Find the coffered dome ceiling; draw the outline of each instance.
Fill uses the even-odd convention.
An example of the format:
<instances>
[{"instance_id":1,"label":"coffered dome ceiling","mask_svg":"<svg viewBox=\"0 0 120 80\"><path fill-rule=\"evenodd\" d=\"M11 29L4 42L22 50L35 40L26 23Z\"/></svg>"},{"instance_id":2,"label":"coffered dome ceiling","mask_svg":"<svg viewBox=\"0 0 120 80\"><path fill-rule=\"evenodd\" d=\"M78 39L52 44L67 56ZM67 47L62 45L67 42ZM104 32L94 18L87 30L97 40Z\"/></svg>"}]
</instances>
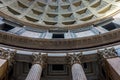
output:
<instances>
[{"instance_id":1,"label":"coffered dome ceiling","mask_svg":"<svg viewBox=\"0 0 120 80\"><path fill-rule=\"evenodd\" d=\"M47 29L52 28L66 28L75 27L86 24L92 23L100 20L106 17L110 16L114 13L115 13L119 10L120 0L0 0L0 15L5 18L7 19L11 19L12 20L22 24L32 26L30 27L45 28Z\"/></svg>"}]
</instances>

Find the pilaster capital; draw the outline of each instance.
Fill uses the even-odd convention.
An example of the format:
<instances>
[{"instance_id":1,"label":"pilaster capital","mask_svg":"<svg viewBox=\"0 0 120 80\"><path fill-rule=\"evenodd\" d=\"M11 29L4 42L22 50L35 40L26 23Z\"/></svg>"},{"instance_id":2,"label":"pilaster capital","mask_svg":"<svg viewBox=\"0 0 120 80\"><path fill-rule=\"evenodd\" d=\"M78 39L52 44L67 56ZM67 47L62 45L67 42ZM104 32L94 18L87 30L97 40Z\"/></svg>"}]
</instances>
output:
<instances>
[{"instance_id":1,"label":"pilaster capital","mask_svg":"<svg viewBox=\"0 0 120 80\"><path fill-rule=\"evenodd\" d=\"M8 63L10 67L15 60L14 59L14 58L17 51L15 50L16 51L11 51L8 49L6 50L2 48L0 48L0 57L1 59L5 59L9 62Z\"/></svg>"},{"instance_id":2,"label":"pilaster capital","mask_svg":"<svg viewBox=\"0 0 120 80\"><path fill-rule=\"evenodd\" d=\"M78 52L80 53L67 54L68 62L69 63L72 65L76 63L77 63L81 64L81 60L83 56L82 53L83 52Z\"/></svg>"},{"instance_id":3,"label":"pilaster capital","mask_svg":"<svg viewBox=\"0 0 120 80\"><path fill-rule=\"evenodd\" d=\"M98 52L97 52L99 56L106 59L111 58L118 57L118 56L114 48L106 49L105 47L105 49L100 51L99 49Z\"/></svg>"},{"instance_id":4,"label":"pilaster capital","mask_svg":"<svg viewBox=\"0 0 120 80\"><path fill-rule=\"evenodd\" d=\"M33 58L33 64L39 64L43 66L46 62L47 58L47 54L42 54L40 53L36 54L38 53L34 53L32 54Z\"/></svg>"}]
</instances>

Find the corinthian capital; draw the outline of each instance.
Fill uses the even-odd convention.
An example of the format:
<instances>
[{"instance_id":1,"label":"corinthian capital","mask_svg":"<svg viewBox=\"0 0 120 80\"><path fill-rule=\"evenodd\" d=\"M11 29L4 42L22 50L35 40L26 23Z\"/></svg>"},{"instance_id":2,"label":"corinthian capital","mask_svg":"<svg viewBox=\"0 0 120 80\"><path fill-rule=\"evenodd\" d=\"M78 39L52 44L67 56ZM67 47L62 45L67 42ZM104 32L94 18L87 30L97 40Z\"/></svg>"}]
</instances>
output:
<instances>
[{"instance_id":1,"label":"corinthian capital","mask_svg":"<svg viewBox=\"0 0 120 80\"><path fill-rule=\"evenodd\" d=\"M32 54L33 56L33 64L37 64L44 65L44 64L46 61L46 59L47 55L45 54L37 53L39 54L34 53Z\"/></svg>"},{"instance_id":2,"label":"corinthian capital","mask_svg":"<svg viewBox=\"0 0 120 80\"><path fill-rule=\"evenodd\" d=\"M99 51L101 50L98 50L98 54L104 58L108 58L117 57L118 56L114 48L107 49L105 48L106 49Z\"/></svg>"},{"instance_id":3,"label":"corinthian capital","mask_svg":"<svg viewBox=\"0 0 120 80\"><path fill-rule=\"evenodd\" d=\"M8 49L6 50L2 48L0 48L0 57L1 59L5 59L8 60L9 65L13 65L12 64L14 61L14 57L16 53L16 49L15 51L11 51Z\"/></svg>"},{"instance_id":4,"label":"corinthian capital","mask_svg":"<svg viewBox=\"0 0 120 80\"><path fill-rule=\"evenodd\" d=\"M82 52L79 53L67 54L68 60L71 64L80 63L81 63L82 53Z\"/></svg>"}]
</instances>

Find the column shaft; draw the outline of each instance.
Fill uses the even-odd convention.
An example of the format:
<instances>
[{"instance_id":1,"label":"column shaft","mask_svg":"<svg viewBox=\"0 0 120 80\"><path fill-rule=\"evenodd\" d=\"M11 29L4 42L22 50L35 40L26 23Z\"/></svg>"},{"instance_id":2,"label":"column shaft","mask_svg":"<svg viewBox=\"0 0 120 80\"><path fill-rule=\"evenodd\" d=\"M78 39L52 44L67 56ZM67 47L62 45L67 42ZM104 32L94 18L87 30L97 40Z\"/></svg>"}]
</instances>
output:
<instances>
[{"instance_id":1,"label":"column shaft","mask_svg":"<svg viewBox=\"0 0 120 80\"><path fill-rule=\"evenodd\" d=\"M77 64L73 64L72 67L72 74L73 80L87 80L86 76L82 67L81 64L75 63Z\"/></svg>"},{"instance_id":2,"label":"column shaft","mask_svg":"<svg viewBox=\"0 0 120 80\"><path fill-rule=\"evenodd\" d=\"M25 80L40 80L42 71L42 66L38 64L34 64L30 70Z\"/></svg>"}]
</instances>

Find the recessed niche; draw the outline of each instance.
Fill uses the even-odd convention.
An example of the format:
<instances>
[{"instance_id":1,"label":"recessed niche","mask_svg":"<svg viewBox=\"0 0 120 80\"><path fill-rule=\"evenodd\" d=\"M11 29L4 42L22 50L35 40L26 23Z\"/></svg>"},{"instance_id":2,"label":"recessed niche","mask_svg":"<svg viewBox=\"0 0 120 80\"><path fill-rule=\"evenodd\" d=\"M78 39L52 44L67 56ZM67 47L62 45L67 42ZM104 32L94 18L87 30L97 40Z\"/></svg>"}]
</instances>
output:
<instances>
[{"instance_id":1,"label":"recessed niche","mask_svg":"<svg viewBox=\"0 0 120 80\"><path fill-rule=\"evenodd\" d=\"M62 13L66 11L70 11L68 12L72 11L71 8L71 6L69 5L65 5L61 6L61 8L60 12Z\"/></svg>"},{"instance_id":2,"label":"recessed niche","mask_svg":"<svg viewBox=\"0 0 120 80\"><path fill-rule=\"evenodd\" d=\"M52 71L64 71L64 65L60 64L53 64L52 67Z\"/></svg>"},{"instance_id":3,"label":"recessed niche","mask_svg":"<svg viewBox=\"0 0 120 80\"><path fill-rule=\"evenodd\" d=\"M26 16L27 16L34 19L39 20L41 17L43 13L37 10L33 9L30 11L29 12ZM27 19L31 21L31 20L27 18ZM33 19L32 21L34 21Z\"/></svg>"},{"instance_id":4,"label":"recessed niche","mask_svg":"<svg viewBox=\"0 0 120 80\"><path fill-rule=\"evenodd\" d=\"M87 9L88 8L83 8L85 9L82 9L76 12L77 13L81 15L82 14L86 13Z\"/></svg>"},{"instance_id":5,"label":"recessed niche","mask_svg":"<svg viewBox=\"0 0 120 80\"><path fill-rule=\"evenodd\" d=\"M93 15L90 15L86 16L80 19L82 21L88 21L95 18L95 16Z\"/></svg>"},{"instance_id":6,"label":"recessed niche","mask_svg":"<svg viewBox=\"0 0 120 80\"><path fill-rule=\"evenodd\" d=\"M37 2L38 5L42 7L46 6L46 4L39 2Z\"/></svg>"},{"instance_id":7,"label":"recessed niche","mask_svg":"<svg viewBox=\"0 0 120 80\"><path fill-rule=\"evenodd\" d=\"M92 15L92 13L89 9L85 8L84 9L78 10L76 13L77 18L81 18L86 17L89 15Z\"/></svg>"},{"instance_id":8,"label":"recessed niche","mask_svg":"<svg viewBox=\"0 0 120 80\"><path fill-rule=\"evenodd\" d=\"M91 7L95 8L99 6L101 4L101 0L96 0L92 5L91 3Z\"/></svg>"},{"instance_id":9,"label":"recessed niche","mask_svg":"<svg viewBox=\"0 0 120 80\"><path fill-rule=\"evenodd\" d=\"M20 2L26 5L30 6L34 1L35 0L19 0Z\"/></svg>"},{"instance_id":10,"label":"recessed niche","mask_svg":"<svg viewBox=\"0 0 120 80\"><path fill-rule=\"evenodd\" d=\"M97 0L86 0L89 4L93 3L95 3L93 2Z\"/></svg>"},{"instance_id":11,"label":"recessed niche","mask_svg":"<svg viewBox=\"0 0 120 80\"><path fill-rule=\"evenodd\" d=\"M69 3L69 0L61 0L61 3Z\"/></svg>"},{"instance_id":12,"label":"recessed niche","mask_svg":"<svg viewBox=\"0 0 120 80\"><path fill-rule=\"evenodd\" d=\"M104 13L108 11L109 11L112 6L113 5L107 5L107 6L103 8L98 11L99 14Z\"/></svg>"},{"instance_id":13,"label":"recessed niche","mask_svg":"<svg viewBox=\"0 0 120 80\"><path fill-rule=\"evenodd\" d=\"M2 27L2 29L0 30L7 31L8 31L14 28L13 26L7 24L3 24Z\"/></svg>"},{"instance_id":14,"label":"recessed niche","mask_svg":"<svg viewBox=\"0 0 120 80\"><path fill-rule=\"evenodd\" d=\"M82 1L77 2L73 3L73 5L77 7L81 5Z\"/></svg>"},{"instance_id":15,"label":"recessed niche","mask_svg":"<svg viewBox=\"0 0 120 80\"><path fill-rule=\"evenodd\" d=\"M48 25L56 25L58 23L53 21L54 22L51 21L46 21L48 20L45 21L44 19L44 23Z\"/></svg>"},{"instance_id":16,"label":"recessed niche","mask_svg":"<svg viewBox=\"0 0 120 80\"><path fill-rule=\"evenodd\" d=\"M32 12L37 15L40 15L44 13L37 10L33 9L32 8Z\"/></svg>"},{"instance_id":17,"label":"recessed niche","mask_svg":"<svg viewBox=\"0 0 120 80\"><path fill-rule=\"evenodd\" d=\"M46 4L39 2L37 2L35 3L33 8L34 8L40 11L44 11L45 10Z\"/></svg>"},{"instance_id":18,"label":"recessed niche","mask_svg":"<svg viewBox=\"0 0 120 80\"><path fill-rule=\"evenodd\" d=\"M10 7L7 7L8 11L13 14L16 15L20 15L20 12L17 11Z\"/></svg>"},{"instance_id":19,"label":"recessed niche","mask_svg":"<svg viewBox=\"0 0 120 80\"><path fill-rule=\"evenodd\" d=\"M72 13L68 13L66 14L62 14L61 20L63 21L61 22L66 22L75 20L75 18L73 14Z\"/></svg>"},{"instance_id":20,"label":"recessed niche","mask_svg":"<svg viewBox=\"0 0 120 80\"><path fill-rule=\"evenodd\" d=\"M85 69L87 69L88 68L87 63L83 63L84 70Z\"/></svg>"},{"instance_id":21,"label":"recessed niche","mask_svg":"<svg viewBox=\"0 0 120 80\"><path fill-rule=\"evenodd\" d=\"M47 21L52 22L57 22L58 20L58 15L56 14L49 14L48 12L46 16L45 14L45 19L43 20Z\"/></svg>"},{"instance_id":22,"label":"recessed niche","mask_svg":"<svg viewBox=\"0 0 120 80\"><path fill-rule=\"evenodd\" d=\"M20 6L22 8L27 8L29 7L23 4L19 1L17 1L19 7Z\"/></svg>"},{"instance_id":23,"label":"recessed niche","mask_svg":"<svg viewBox=\"0 0 120 80\"><path fill-rule=\"evenodd\" d=\"M25 18L29 21L34 22L38 22L40 20L33 18L35 17L30 16L32 17L28 16L25 16Z\"/></svg>"},{"instance_id":24,"label":"recessed niche","mask_svg":"<svg viewBox=\"0 0 120 80\"><path fill-rule=\"evenodd\" d=\"M1 2L0 0L0 4L3 4L2 0Z\"/></svg>"},{"instance_id":25,"label":"recessed niche","mask_svg":"<svg viewBox=\"0 0 120 80\"><path fill-rule=\"evenodd\" d=\"M65 76L68 76L69 74L69 70L67 66L68 65L62 64L48 64L47 66L47 70L48 76L63 76L61 75Z\"/></svg>"},{"instance_id":26,"label":"recessed niche","mask_svg":"<svg viewBox=\"0 0 120 80\"><path fill-rule=\"evenodd\" d=\"M117 28L115 23L112 22L108 24L103 26L101 26L109 31L113 30Z\"/></svg>"},{"instance_id":27,"label":"recessed niche","mask_svg":"<svg viewBox=\"0 0 120 80\"><path fill-rule=\"evenodd\" d=\"M76 23L76 21L74 20L70 20L72 21L66 21L62 22L62 24L67 25L71 25Z\"/></svg>"},{"instance_id":28,"label":"recessed niche","mask_svg":"<svg viewBox=\"0 0 120 80\"><path fill-rule=\"evenodd\" d=\"M85 8L85 6L83 2L81 1L73 3L73 8L74 10L78 10L84 8Z\"/></svg>"},{"instance_id":29,"label":"recessed niche","mask_svg":"<svg viewBox=\"0 0 120 80\"><path fill-rule=\"evenodd\" d=\"M72 15L72 13L65 13L67 14L62 14L63 17L68 18L66 17L71 17Z\"/></svg>"},{"instance_id":30,"label":"recessed niche","mask_svg":"<svg viewBox=\"0 0 120 80\"><path fill-rule=\"evenodd\" d=\"M99 0L99 1L94 2L96 3L91 4L91 7L97 11L101 10L102 9L106 6L108 5L108 3L104 1Z\"/></svg>"},{"instance_id":31,"label":"recessed niche","mask_svg":"<svg viewBox=\"0 0 120 80\"><path fill-rule=\"evenodd\" d=\"M58 16L58 14L48 14L50 13L46 14L50 17L54 18Z\"/></svg>"},{"instance_id":32,"label":"recessed niche","mask_svg":"<svg viewBox=\"0 0 120 80\"><path fill-rule=\"evenodd\" d=\"M52 38L64 38L64 34L53 34ZM58 66L58 65L57 64L57 66Z\"/></svg>"},{"instance_id":33,"label":"recessed niche","mask_svg":"<svg viewBox=\"0 0 120 80\"><path fill-rule=\"evenodd\" d=\"M49 10L51 12L58 12L58 6L49 5L48 11Z\"/></svg>"},{"instance_id":34,"label":"recessed niche","mask_svg":"<svg viewBox=\"0 0 120 80\"><path fill-rule=\"evenodd\" d=\"M58 0L51 0L50 4L57 4L58 2Z\"/></svg>"},{"instance_id":35,"label":"recessed niche","mask_svg":"<svg viewBox=\"0 0 120 80\"><path fill-rule=\"evenodd\" d=\"M13 3L9 6L16 9L16 10L23 11L24 11L29 7L25 5L19 1L17 1Z\"/></svg>"}]
</instances>

